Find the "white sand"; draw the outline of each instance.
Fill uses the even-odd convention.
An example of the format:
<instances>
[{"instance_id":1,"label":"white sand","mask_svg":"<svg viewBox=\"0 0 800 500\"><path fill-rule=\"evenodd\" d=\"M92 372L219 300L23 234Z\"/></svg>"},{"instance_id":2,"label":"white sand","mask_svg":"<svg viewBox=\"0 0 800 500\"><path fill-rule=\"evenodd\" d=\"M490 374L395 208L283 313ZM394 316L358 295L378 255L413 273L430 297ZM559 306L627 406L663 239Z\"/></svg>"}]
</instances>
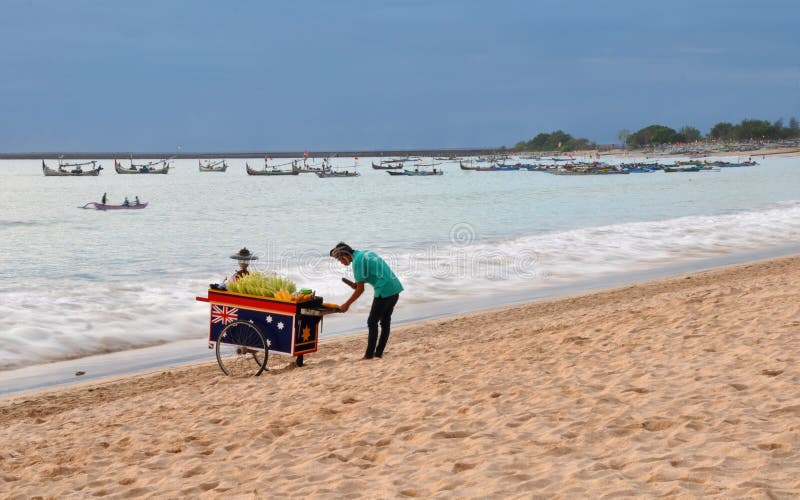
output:
<instances>
[{"instance_id":1,"label":"white sand","mask_svg":"<svg viewBox=\"0 0 800 500\"><path fill-rule=\"evenodd\" d=\"M629 495L645 496L792 497L800 494L800 257L789 257L540 303L405 326L395 331L383 360L360 361L365 336L330 340L299 369L278 356L271 373L252 379L226 379L213 363L0 401L0 498L92 496L226 497L263 498L274 496L353 497L502 497L559 496L566 498Z\"/></svg>"}]
</instances>

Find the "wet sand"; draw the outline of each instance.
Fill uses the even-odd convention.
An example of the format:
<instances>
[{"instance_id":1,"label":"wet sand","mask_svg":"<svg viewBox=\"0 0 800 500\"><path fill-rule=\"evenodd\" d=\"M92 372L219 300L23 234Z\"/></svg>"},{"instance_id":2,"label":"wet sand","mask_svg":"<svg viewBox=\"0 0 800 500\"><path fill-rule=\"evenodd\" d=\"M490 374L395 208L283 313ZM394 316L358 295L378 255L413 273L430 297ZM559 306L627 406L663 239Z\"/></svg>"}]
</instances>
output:
<instances>
[{"instance_id":1,"label":"wet sand","mask_svg":"<svg viewBox=\"0 0 800 500\"><path fill-rule=\"evenodd\" d=\"M800 496L800 256L735 266L552 300L406 325L395 329L384 360L361 361L364 334L329 340L298 369L288 359L273 355L269 374L253 379L227 379L212 362L0 400L0 497L65 496L263 497L277 495L368 498L409 496L486 497L654 495Z\"/></svg>"}]
</instances>

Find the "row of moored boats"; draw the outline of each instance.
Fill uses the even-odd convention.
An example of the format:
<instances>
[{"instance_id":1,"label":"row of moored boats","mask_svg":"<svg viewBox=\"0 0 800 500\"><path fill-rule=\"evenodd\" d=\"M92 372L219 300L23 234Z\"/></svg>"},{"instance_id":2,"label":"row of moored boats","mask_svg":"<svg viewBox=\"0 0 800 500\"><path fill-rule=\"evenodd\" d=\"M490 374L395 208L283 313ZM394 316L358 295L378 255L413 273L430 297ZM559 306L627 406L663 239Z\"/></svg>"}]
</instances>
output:
<instances>
[{"instance_id":1,"label":"row of moored boats","mask_svg":"<svg viewBox=\"0 0 800 500\"><path fill-rule=\"evenodd\" d=\"M550 163L528 164L517 163L512 165L496 163L485 165L472 164L468 162L460 162L460 168L464 170L485 171L515 171L524 170L550 173L556 175L607 175L656 172L661 171L668 173L714 171L718 171L722 168L754 166L757 162L750 160L744 162L708 161L680 161L670 164L640 162L617 164L615 165L597 161L591 162Z\"/></svg>"},{"instance_id":2,"label":"row of moored boats","mask_svg":"<svg viewBox=\"0 0 800 500\"><path fill-rule=\"evenodd\" d=\"M723 168L752 166L758 164L750 159L742 162L688 160L667 164L655 162L641 162L610 164L598 161L589 162L559 159L554 158L552 163L510 163L506 161L493 159L461 160L454 158L433 158L428 164L419 159L401 158L372 161L372 169L385 171L392 176L439 176L445 174L440 165L446 162L458 162L462 171L517 171L524 170L550 173L556 175L606 175L655 172L660 171L669 173L684 172L717 171ZM245 168L248 175L261 176L285 176L311 172L321 178L350 177L360 176L357 165L335 166L326 158L319 165L311 163L306 159L272 164L265 158L263 168L255 168L246 163ZM97 176L103 168L97 161L74 163L59 162L57 168L50 167L42 160L43 173L47 176ZM171 166L167 159L136 164L132 159L127 166L114 159L115 171L119 174L167 174ZM198 171L203 172L226 172L229 166L226 160L198 160Z\"/></svg>"}]
</instances>

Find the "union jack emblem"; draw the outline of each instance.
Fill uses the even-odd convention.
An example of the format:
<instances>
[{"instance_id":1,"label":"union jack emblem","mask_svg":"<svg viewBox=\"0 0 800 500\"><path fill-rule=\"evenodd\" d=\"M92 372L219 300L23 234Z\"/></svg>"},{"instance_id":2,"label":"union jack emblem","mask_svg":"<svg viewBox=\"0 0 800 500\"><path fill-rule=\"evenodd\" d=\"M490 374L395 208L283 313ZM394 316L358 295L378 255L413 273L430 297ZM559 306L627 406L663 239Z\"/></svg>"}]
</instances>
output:
<instances>
[{"instance_id":1,"label":"union jack emblem","mask_svg":"<svg viewBox=\"0 0 800 500\"><path fill-rule=\"evenodd\" d=\"M211 323L219 323L223 325L226 325L238 319L238 308L225 306L212 305L211 318Z\"/></svg>"}]
</instances>

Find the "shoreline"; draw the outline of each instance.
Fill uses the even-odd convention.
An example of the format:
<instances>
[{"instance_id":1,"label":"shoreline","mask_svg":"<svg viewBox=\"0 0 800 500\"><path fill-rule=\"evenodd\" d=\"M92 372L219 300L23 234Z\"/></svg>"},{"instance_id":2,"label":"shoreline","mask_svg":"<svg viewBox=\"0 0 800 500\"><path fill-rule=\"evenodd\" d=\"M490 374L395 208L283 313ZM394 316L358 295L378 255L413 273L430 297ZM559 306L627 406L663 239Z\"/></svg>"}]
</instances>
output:
<instances>
[{"instance_id":1,"label":"shoreline","mask_svg":"<svg viewBox=\"0 0 800 500\"><path fill-rule=\"evenodd\" d=\"M254 499L262 495L381 497L396 496L518 497L535 493L548 496L656 495L789 496L800 494L800 465L798 367L800 255L747 263L555 299L397 326L383 360L359 361L365 338L361 335L332 339L299 370L282 358L267 375L237 380L222 376L214 362L0 400L0 458L5 466L0 485L2 495L241 496Z\"/></svg>"},{"instance_id":2,"label":"shoreline","mask_svg":"<svg viewBox=\"0 0 800 500\"><path fill-rule=\"evenodd\" d=\"M76 358L29 366L0 372L0 401L30 394L113 380L123 377L141 375L213 361L213 352L208 350L205 336L146 347ZM512 307L557 300L579 294L596 293L614 289L618 287L639 284L678 276L800 254L800 244L779 246L660 266L653 268L603 276L590 280L551 285L497 296L434 304L430 307L416 306L411 313L401 310L395 316L393 324L397 327L409 327L432 320L451 319L463 315L490 312L499 308ZM321 342L330 342L344 337L362 335L365 331L363 314L327 318ZM82 376L75 376L77 371L85 372Z\"/></svg>"}]
</instances>

